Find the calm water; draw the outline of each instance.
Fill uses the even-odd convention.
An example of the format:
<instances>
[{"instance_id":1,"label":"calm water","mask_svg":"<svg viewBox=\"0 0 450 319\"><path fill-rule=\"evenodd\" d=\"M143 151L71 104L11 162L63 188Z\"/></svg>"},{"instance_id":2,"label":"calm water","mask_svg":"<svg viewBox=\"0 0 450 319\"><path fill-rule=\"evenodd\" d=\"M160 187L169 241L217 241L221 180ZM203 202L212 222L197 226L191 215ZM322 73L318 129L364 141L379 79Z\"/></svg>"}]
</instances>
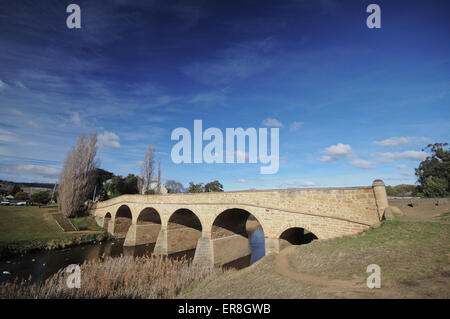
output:
<instances>
[{"instance_id":1,"label":"calm water","mask_svg":"<svg viewBox=\"0 0 450 319\"><path fill-rule=\"evenodd\" d=\"M4 259L0 260L0 283L8 281L12 281L17 277L20 279L28 279L31 275L33 281L45 280L60 269L72 264L80 264L87 260L96 259L108 256L115 257L122 255L135 256L148 255L152 253L154 248L154 244L142 245L134 247L123 247L123 239L121 240L110 240L100 243L83 245L61 250L49 251L41 251ZM227 264L223 266L241 269L246 267L263 257L265 253L264 234L261 228L248 232L252 254ZM170 255L171 257L176 258L184 256L189 259L194 258L195 249ZM4 271L9 271L9 275L3 274Z\"/></svg>"}]
</instances>

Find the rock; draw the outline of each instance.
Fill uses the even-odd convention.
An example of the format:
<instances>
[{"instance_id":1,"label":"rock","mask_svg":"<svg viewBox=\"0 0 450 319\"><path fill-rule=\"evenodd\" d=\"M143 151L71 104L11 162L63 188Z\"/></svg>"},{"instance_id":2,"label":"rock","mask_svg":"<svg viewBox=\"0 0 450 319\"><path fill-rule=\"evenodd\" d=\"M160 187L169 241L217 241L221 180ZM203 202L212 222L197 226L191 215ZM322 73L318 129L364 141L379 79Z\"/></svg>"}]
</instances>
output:
<instances>
[{"instance_id":1,"label":"rock","mask_svg":"<svg viewBox=\"0 0 450 319\"><path fill-rule=\"evenodd\" d=\"M419 201L416 199L411 199L409 204L407 205L411 207L415 207L419 206Z\"/></svg>"}]
</instances>

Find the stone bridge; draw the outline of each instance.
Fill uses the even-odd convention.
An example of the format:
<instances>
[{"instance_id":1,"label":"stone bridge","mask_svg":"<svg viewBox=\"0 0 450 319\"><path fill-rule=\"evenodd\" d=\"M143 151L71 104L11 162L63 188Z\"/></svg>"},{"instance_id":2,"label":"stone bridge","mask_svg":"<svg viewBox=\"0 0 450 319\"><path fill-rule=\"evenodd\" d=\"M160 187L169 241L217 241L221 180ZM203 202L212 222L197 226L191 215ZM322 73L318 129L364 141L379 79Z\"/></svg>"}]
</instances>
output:
<instances>
[{"instance_id":1,"label":"stone bridge","mask_svg":"<svg viewBox=\"0 0 450 319\"><path fill-rule=\"evenodd\" d=\"M264 233L266 255L272 253L276 253L289 244L301 243L306 234L321 239L325 239L360 233L379 223L384 218L384 212L388 205L384 182L376 179L371 187L326 188L222 192L155 195L123 195L94 205L91 210L98 224L104 227L113 236L125 238L124 246L134 246L144 244L155 243L154 254L170 254L196 248L194 262L201 264L221 265L250 254L250 250L246 227L250 214L259 222Z\"/></svg>"}]
</instances>

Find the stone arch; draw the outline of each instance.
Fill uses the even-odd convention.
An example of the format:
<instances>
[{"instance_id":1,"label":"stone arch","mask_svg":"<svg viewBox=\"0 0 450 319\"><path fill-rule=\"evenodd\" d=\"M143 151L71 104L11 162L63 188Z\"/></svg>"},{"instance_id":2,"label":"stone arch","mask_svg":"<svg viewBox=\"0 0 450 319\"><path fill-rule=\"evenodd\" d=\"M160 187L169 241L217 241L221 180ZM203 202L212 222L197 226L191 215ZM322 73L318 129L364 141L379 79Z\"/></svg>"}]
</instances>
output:
<instances>
[{"instance_id":1,"label":"stone arch","mask_svg":"<svg viewBox=\"0 0 450 319\"><path fill-rule=\"evenodd\" d=\"M313 233L309 231L306 229L299 227L292 227L283 231L279 237L280 243L280 250L290 245L300 245L309 243L313 240L317 239L317 236Z\"/></svg>"},{"instance_id":2,"label":"stone arch","mask_svg":"<svg viewBox=\"0 0 450 319\"><path fill-rule=\"evenodd\" d=\"M114 221L114 236L121 237L125 237L129 228L132 223L132 218L133 216L130 207L124 204L119 207L115 214Z\"/></svg>"},{"instance_id":3,"label":"stone arch","mask_svg":"<svg viewBox=\"0 0 450 319\"><path fill-rule=\"evenodd\" d=\"M284 224L280 227L273 234L275 239L276 238L280 238L282 234L282 233L291 228L301 228L315 235L317 239L320 239L325 237L322 233L323 228L322 230L319 226L314 226L308 223L293 221Z\"/></svg>"},{"instance_id":4,"label":"stone arch","mask_svg":"<svg viewBox=\"0 0 450 319\"><path fill-rule=\"evenodd\" d=\"M261 226L261 227L266 235L266 229L269 229L270 224L268 224L265 218L265 213L263 208L252 207L245 205L226 205L221 205L214 213L213 217L207 219L207 223L205 223L204 232L208 233L207 232L212 230L213 225L216 220L218 216L227 211L234 209L244 211L248 214L253 215Z\"/></svg>"},{"instance_id":5,"label":"stone arch","mask_svg":"<svg viewBox=\"0 0 450 319\"><path fill-rule=\"evenodd\" d=\"M183 227L183 226L191 228L202 231L202 224L200 219L192 210L185 208L179 208L170 215L168 222L167 229L173 229Z\"/></svg>"},{"instance_id":6,"label":"stone arch","mask_svg":"<svg viewBox=\"0 0 450 319\"><path fill-rule=\"evenodd\" d=\"M161 216L159 212L155 209L152 207L147 207L140 211L140 212L137 217L136 223L137 225L154 224L161 224Z\"/></svg>"},{"instance_id":7,"label":"stone arch","mask_svg":"<svg viewBox=\"0 0 450 319\"><path fill-rule=\"evenodd\" d=\"M169 218L167 224L167 253L169 254L188 251L196 249L198 240L202 237L202 224L199 217L192 211L186 208L179 208L172 213Z\"/></svg>"},{"instance_id":8,"label":"stone arch","mask_svg":"<svg viewBox=\"0 0 450 319\"><path fill-rule=\"evenodd\" d=\"M211 227L211 238L214 239L236 234L242 235L247 237L246 225L248 218L252 215L258 222L264 230L263 225L258 217L251 213L247 210L243 208L237 207L227 208L225 210L221 210L214 218Z\"/></svg>"},{"instance_id":9,"label":"stone arch","mask_svg":"<svg viewBox=\"0 0 450 319\"><path fill-rule=\"evenodd\" d=\"M265 238L263 226L259 218L244 208L238 207L228 207L215 216L211 226L211 240L213 241L214 257L214 264L225 264L245 257L249 263L252 257L255 261L264 256ZM252 223L255 229L250 229ZM261 227L257 232L252 232ZM250 237L248 236L253 233L254 236ZM260 249L259 245L262 245L262 249Z\"/></svg>"}]
</instances>

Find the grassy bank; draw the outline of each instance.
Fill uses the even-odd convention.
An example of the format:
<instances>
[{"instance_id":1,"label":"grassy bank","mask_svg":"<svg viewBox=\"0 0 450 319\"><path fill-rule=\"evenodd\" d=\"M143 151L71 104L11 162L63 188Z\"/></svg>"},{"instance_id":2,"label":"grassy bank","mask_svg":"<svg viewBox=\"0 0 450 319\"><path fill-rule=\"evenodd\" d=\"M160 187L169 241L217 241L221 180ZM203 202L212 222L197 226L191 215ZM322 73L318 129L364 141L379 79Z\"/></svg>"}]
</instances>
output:
<instances>
[{"instance_id":1,"label":"grassy bank","mask_svg":"<svg viewBox=\"0 0 450 319\"><path fill-rule=\"evenodd\" d=\"M303 246L292 246L275 256L267 256L251 266L238 272L230 272L204 281L192 289L181 294L181 298L430 298L450 298L450 225L430 222L386 221L380 227L372 229L361 235L329 240L319 240ZM369 264L378 264L381 268L382 287L378 289L369 289L366 285L368 274L366 270Z\"/></svg>"},{"instance_id":2,"label":"grassy bank","mask_svg":"<svg viewBox=\"0 0 450 319\"><path fill-rule=\"evenodd\" d=\"M49 208L39 208L35 206L21 206L17 207L11 206L0 206L0 257L7 255L26 252L26 251L40 249L54 249L96 241L103 240L105 236L101 228L96 225L94 220L90 216L71 219L74 225L81 230L92 230L92 232L84 233L66 233L61 230L55 222L52 216Z\"/></svg>"}]
</instances>

